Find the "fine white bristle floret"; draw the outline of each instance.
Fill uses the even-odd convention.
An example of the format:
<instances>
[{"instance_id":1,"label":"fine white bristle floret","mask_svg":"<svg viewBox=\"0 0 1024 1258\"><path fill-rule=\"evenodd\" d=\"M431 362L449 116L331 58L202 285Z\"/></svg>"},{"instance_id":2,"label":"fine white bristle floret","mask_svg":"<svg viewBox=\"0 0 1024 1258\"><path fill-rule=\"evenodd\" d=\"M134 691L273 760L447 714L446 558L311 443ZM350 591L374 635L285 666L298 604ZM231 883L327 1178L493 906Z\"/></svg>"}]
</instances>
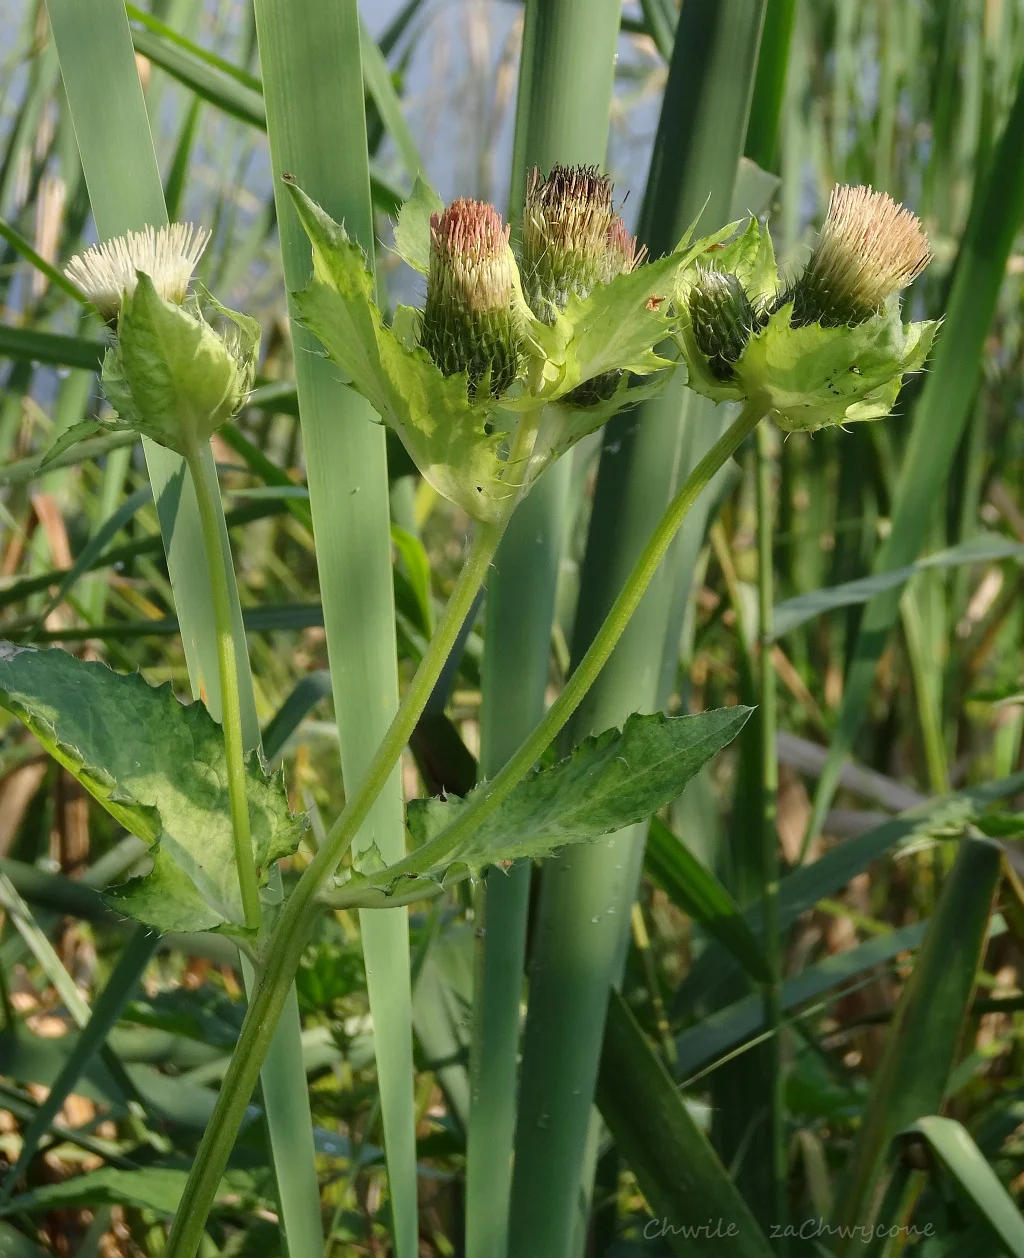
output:
<instances>
[{"instance_id":1,"label":"fine white bristle floret","mask_svg":"<svg viewBox=\"0 0 1024 1258\"><path fill-rule=\"evenodd\" d=\"M209 240L209 231L183 222L157 228L148 225L144 230L111 239L72 258L65 269L65 275L80 288L107 321L116 318L125 294L134 294L138 271L148 275L157 291L164 298L179 304L184 301L194 269Z\"/></svg>"},{"instance_id":2,"label":"fine white bristle floret","mask_svg":"<svg viewBox=\"0 0 1024 1258\"><path fill-rule=\"evenodd\" d=\"M931 255L928 241L916 216L887 195L862 186L839 186L833 190L825 223L809 267L817 287L848 289L851 296L866 307L878 307L889 294L909 285L929 262Z\"/></svg>"}]
</instances>

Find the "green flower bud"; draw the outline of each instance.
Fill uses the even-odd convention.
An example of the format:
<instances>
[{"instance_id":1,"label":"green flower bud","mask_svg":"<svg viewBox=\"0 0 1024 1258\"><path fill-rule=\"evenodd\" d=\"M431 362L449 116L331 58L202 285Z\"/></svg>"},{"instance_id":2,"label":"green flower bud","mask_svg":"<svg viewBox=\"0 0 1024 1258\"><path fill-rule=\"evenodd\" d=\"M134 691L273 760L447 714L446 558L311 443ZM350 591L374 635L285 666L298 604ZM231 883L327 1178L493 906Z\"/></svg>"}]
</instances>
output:
<instances>
[{"instance_id":1,"label":"green flower bud","mask_svg":"<svg viewBox=\"0 0 1024 1258\"><path fill-rule=\"evenodd\" d=\"M108 324L116 322L124 298L135 293L138 272L146 274L161 298L179 305L184 302L195 267L209 240L209 232L189 224L176 223L155 229L150 225L140 232L131 232L93 247L71 259L65 269L66 277L78 286Z\"/></svg>"},{"instance_id":2,"label":"green flower bud","mask_svg":"<svg viewBox=\"0 0 1024 1258\"><path fill-rule=\"evenodd\" d=\"M735 364L741 357L751 336L760 325L760 320L738 277L699 265L693 279L689 295L689 314L694 342L708 361L708 369L715 378L723 382L735 380Z\"/></svg>"},{"instance_id":3,"label":"green flower bud","mask_svg":"<svg viewBox=\"0 0 1024 1258\"><path fill-rule=\"evenodd\" d=\"M538 319L550 325L554 323L558 312L564 311L571 295L584 300L599 283L606 283L619 274L628 273L643 260L643 250L639 250L613 206L613 186L611 180L593 167L555 165L545 180L535 167L530 180L524 209L522 251L525 297Z\"/></svg>"},{"instance_id":4,"label":"green flower bud","mask_svg":"<svg viewBox=\"0 0 1024 1258\"><path fill-rule=\"evenodd\" d=\"M888 297L908 286L928 264L931 256L929 243L916 216L887 195L862 186L836 186L831 196L827 216L816 247L802 275L779 302L779 306L792 302L794 328L817 322L824 327L860 324L881 312Z\"/></svg>"},{"instance_id":5,"label":"green flower bud","mask_svg":"<svg viewBox=\"0 0 1024 1258\"><path fill-rule=\"evenodd\" d=\"M240 410L253 383L261 331L256 321L226 308L208 297L205 311L193 296L183 306L163 297L150 276L140 271L133 292L125 291L119 315L115 343L106 354L101 379L108 399L118 414L122 426L139 432L183 455L205 440Z\"/></svg>"},{"instance_id":6,"label":"green flower bud","mask_svg":"<svg viewBox=\"0 0 1024 1258\"><path fill-rule=\"evenodd\" d=\"M491 204L461 198L430 219L430 249L426 300L419 341L445 376L468 373L470 396L502 396L519 376L522 364L523 336L519 314L515 308L515 263L508 242L509 230Z\"/></svg>"}]
</instances>

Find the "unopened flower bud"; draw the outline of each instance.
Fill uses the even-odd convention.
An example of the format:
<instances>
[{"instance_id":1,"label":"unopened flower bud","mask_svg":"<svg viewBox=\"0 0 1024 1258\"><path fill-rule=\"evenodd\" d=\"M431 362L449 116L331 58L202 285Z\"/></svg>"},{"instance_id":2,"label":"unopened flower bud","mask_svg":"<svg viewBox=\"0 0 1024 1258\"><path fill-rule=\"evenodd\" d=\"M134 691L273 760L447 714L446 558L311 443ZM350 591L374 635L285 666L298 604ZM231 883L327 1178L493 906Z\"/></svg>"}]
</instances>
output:
<instances>
[{"instance_id":1,"label":"unopened flower bud","mask_svg":"<svg viewBox=\"0 0 1024 1258\"><path fill-rule=\"evenodd\" d=\"M71 259L65 269L65 276L78 286L108 324L115 323L125 297L134 295L139 271L146 274L160 297L177 305L184 302L195 267L209 240L209 232L190 224L177 223L156 228L149 226L138 232L131 232L92 247Z\"/></svg>"},{"instance_id":2,"label":"unopened flower bud","mask_svg":"<svg viewBox=\"0 0 1024 1258\"><path fill-rule=\"evenodd\" d=\"M565 309L571 294L584 300L598 283L606 283L619 274L630 272L644 257L613 207L613 183L595 167L555 165L545 180L535 167L530 180L525 201L522 235L523 272L526 297L537 318L552 325L558 312Z\"/></svg>"},{"instance_id":3,"label":"unopened flower bud","mask_svg":"<svg viewBox=\"0 0 1024 1258\"><path fill-rule=\"evenodd\" d=\"M431 219L431 238L426 300L420 342L445 376L467 372L472 397L482 390L496 396L505 393L520 373L523 339L519 318L514 308L514 260L508 245L509 230L492 205L469 199L459 199Z\"/></svg>"},{"instance_id":4,"label":"unopened flower bud","mask_svg":"<svg viewBox=\"0 0 1024 1258\"><path fill-rule=\"evenodd\" d=\"M793 325L798 327L817 322L826 327L861 324L880 312L888 296L908 286L928 264L931 256L929 243L916 216L887 195L862 186L837 186L833 191L818 243L801 277L783 297L782 302L793 301Z\"/></svg>"},{"instance_id":5,"label":"unopened flower bud","mask_svg":"<svg viewBox=\"0 0 1024 1258\"><path fill-rule=\"evenodd\" d=\"M741 358L751 336L760 327L760 320L740 281L736 276L705 267L699 267L692 281L687 300L690 325L696 346L707 359L708 368L716 379L725 382L735 379L734 364Z\"/></svg>"}]
</instances>

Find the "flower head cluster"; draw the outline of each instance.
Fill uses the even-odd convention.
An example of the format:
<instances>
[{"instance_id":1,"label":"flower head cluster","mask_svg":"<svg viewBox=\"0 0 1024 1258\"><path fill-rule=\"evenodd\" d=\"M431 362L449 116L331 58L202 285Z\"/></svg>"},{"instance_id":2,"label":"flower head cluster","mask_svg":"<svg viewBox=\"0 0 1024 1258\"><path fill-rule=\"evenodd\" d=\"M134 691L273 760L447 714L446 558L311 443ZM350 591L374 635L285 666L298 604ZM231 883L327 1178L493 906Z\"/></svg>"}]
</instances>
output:
<instances>
[{"instance_id":1,"label":"flower head cluster","mask_svg":"<svg viewBox=\"0 0 1024 1258\"><path fill-rule=\"evenodd\" d=\"M108 425L134 430L183 455L235 415L241 407L253 382L260 336L258 323L207 298L202 304L187 289L209 234L184 223L129 233L92 248L69 261L65 274L78 284L114 330L114 340L103 361L102 380L107 397L118 416Z\"/></svg>"},{"instance_id":2,"label":"flower head cluster","mask_svg":"<svg viewBox=\"0 0 1024 1258\"><path fill-rule=\"evenodd\" d=\"M361 246L286 176L297 210L312 245L313 277L305 289L294 295L295 310L353 384L396 431L428 483L479 520L502 519L547 465L617 412L659 389L673 364L656 353L673 329L672 298L677 272L705 247L686 239L671 255L648 264L614 208L611 182L594 168L556 166L545 179L535 171L528 187L518 261L510 245L508 229L493 206L462 198L446 207L425 182L418 180L395 225L395 252L427 278L424 310L399 306L388 322L376 302L374 280Z\"/></svg>"},{"instance_id":3,"label":"flower head cluster","mask_svg":"<svg viewBox=\"0 0 1024 1258\"><path fill-rule=\"evenodd\" d=\"M470 391L475 395L481 390L496 397L506 392L519 375L524 350L520 314L515 305L515 263L508 243L509 230L491 204L462 198L431 217L427 293L421 331L421 343L445 376L467 372Z\"/></svg>"},{"instance_id":4,"label":"flower head cluster","mask_svg":"<svg viewBox=\"0 0 1024 1258\"><path fill-rule=\"evenodd\" d=\"M869 188L836 188L818 244L801 276L785 289L780 285L769 235L753 220L738 236L685 275L676 296L682 312L678 338L693 389L718 401L759 398L784 430L813 430L824 426L884 417L891 410L905 375L922 367L937 326L933 323L902 323L898 292L915 278L931 258L928 243L914 214Z\"/></svg>"},{"instance_id":5,"label":"flower head cluster","mask_svg":"<svg viewBox=\"0 0 1024 1258\"><path fill-rule=\"evenodd\" d=\"M192 224L177 223L156 228L149 226L138 232L133 231L92 247L71 259L65 269L65 276L79 287L108 323L115 321L125 297L134 294L139 271L149 276L160 297L179 305L184 302L194 270L209 240L209 232Z\"/></svg>"},{"instance_id":6,"label":"flower head cluster","mask_svg":"<svg viewBox=\"0 0 1024 1258\"><path fill-rule=\"evenodd\" d=\"M545 179L535 167L528 183L522 226L522 262L526 297L537 318L552 325L557 313L565 310L572 295L585 300L598 284L608 283L617 275L630 272L644 258L613 205L613 186L610 178L593 167L555 165Z\"/></svg>"}]
</instances>

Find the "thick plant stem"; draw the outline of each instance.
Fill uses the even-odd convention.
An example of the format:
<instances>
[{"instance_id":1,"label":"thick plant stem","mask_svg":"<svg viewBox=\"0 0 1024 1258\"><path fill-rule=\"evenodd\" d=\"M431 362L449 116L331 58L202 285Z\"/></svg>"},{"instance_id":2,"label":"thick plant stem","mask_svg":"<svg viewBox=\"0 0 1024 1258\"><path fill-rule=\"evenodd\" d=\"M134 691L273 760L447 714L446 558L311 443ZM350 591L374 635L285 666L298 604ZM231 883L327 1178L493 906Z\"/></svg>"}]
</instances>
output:
<instances>
[{"instance_id":1,"label":"thick plant stem","mask_svg":"<svg viewBox=\"0 0 1024 1258\"><path fill-rule=\"evenodd\" d=\"M487 543L481 542L482 526L471 555L423 661L364 782L286 902L276 929L261 953L262 973L252 998L213 1113L197 1152L169 1237L165 1258L194 1258L225 1167L300 958L307 933L318 910L315 898L331 877L337 863L390 772L424 706L499 541L503 527L497 524L486 529ZM521 749L452 826L418 850L418 856L450 853L474 827L509 795L576 709L614 648L693 502L767 412L761 399L751 399L731 427L700 462L667 509L591 647L559 697ZM466 574L471 565L479 576L471 593ZM408 871L409 859L391 867L391 874Z\"/></svg>"},{"instance_id":2,"label":"thick plant stem","mask_svg":"<svg viewBox=\"0 0 1024 1258\"><path fill-rule=\"evenodd\" d=\"M230 811L236 864L245 923L250 930L259 930L261 918L257 873L252 847L246 783L245 759L235 646L230 601L230 574L221 541L216 493L203 464L199 446L186 453L186 460L195 488L209 573L221 692L222 724L227 766Z\"/></svg>"},{"instance_id":3,"label":"thick plant stem","mask_svg":"<svg viewBox=\"0 0 1024 1258\"><path fill-rule=\"evenodd\" d=\"M772 647L774 592L772 486L774 433L765 425L758 433L756 461L756 489L758 544L759 641L759 717L761 729L761 804L762 894L765 955L770 978L764 989L766 1028L773 1033L770 1043L771 1093L769 1099L770 1138L776 1218L784 1224L786 1217L786 1153L783 1034L781 1003L782 962L779 913L779 862L777 824L778 768L776 728L777 689Z\"/></svg>"}]
</instances>

